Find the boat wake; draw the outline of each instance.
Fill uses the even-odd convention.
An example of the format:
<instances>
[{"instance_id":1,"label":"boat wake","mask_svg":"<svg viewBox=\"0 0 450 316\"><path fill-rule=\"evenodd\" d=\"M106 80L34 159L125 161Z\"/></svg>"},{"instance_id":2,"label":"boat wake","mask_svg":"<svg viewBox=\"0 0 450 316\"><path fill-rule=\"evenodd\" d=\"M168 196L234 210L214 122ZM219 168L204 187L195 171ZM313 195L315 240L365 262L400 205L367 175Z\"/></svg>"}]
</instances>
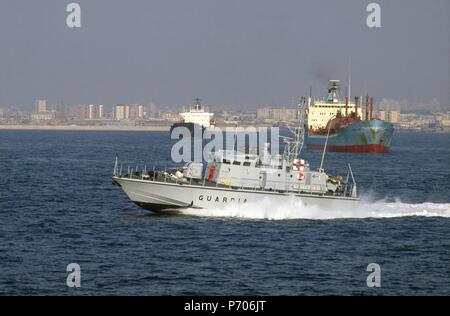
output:
<instances>
[{"instance_id":1,"label":"boat wake","mask_svg":"<svg viewBox=\"0 0 450 316\"><path fill-rule=\"evenodd\" d=\"M218 217L279 220L300 219L322 220L329 219L373 218L384 218L407 217L417 216L426 217L450 217L450 203L433 203L429 202L417 204L404 203L400 201L393 202L379 201L370 201L370 199L362 199L360 204L353 209L338 208L328 209L322 209L317 206L305 205L300 201L292 199L282 204L270 200L270 198L265 198L257 203L248 203L244 205L230 205L224 208L210 209L189 209L183 210L182 214L189 215L207 217Z\"/></svg>"}]
</instances>

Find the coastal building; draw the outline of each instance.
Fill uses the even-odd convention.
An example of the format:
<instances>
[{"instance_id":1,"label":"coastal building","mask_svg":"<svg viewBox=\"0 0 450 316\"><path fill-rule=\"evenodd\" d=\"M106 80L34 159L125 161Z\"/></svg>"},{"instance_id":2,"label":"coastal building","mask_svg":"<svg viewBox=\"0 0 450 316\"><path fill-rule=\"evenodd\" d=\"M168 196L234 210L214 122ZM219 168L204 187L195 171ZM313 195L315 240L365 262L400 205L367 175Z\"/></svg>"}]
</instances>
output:
<instances>
[{"instance_id":1,"label":"coastal building","mask_svg":"<svg viewBox=\"0 0 450 316\"><path fill-rule=\"evenodd\" d=\"M288 109L284 108L282 109L273 109L272 115L273 119L274 120L280 122L288 122L297 121L298 113L298 109Z\"/></svg>"},{"instance_id":2,"label":"coastal building","mask_svg":"<svg viewBox=\"0 0 450 316\"><path fill-rule=\"evenodd\" d=\"M144 119L144 107L145 106L136 104L132 105L119 104L114 107L114 119L117 120L139 120Z\"/></svg>"},{"instance_id":3,"label":"coastal building","mask_svg":"<svg viewBox=\"0 0 450 316\"><path fill-rule=\"evenodd\" d=\"M179 120L179 115L173 113L169 111L166 111L161 114L162 119L168 122L178 122Z\"/></svg>"},{"instance_id":4,"label":"coastal building","mask_svg":"<svg viewBox=\"0 0 450 316\"><path fill-rule=\"evenodd\" d=\"M66 119L66 110L64 105L62 102L55 105L55 119L60 123L64 122Z\"/></svg>"},{"instance_id":5,"label":"coastal building","mask_svg":"<svg viewBox=\"0 0 450 316\"><path fill-rule=\"evenodd\" d=\"M55 119L55 112L49 112L45 113L38 113L32 114L32 116L31 118L33 123L41 123L51 121Z\"/></svg>"},{"instance_id":6,"label":"coastal building","mask_svg":"<svg viewBox=\"0 0 450 316\"><path fill-rule=\"evenodd\" d=\"M271 110L273 110L269 107L266 107L262 108L258 108L256 114L257 120L261 120L270 119L271 117Z\"/></svg>"},{"instance_id":7,"label":"coastal building","mask_svg":"<svg viewBox=\"0 0 450 316\"><path fill-rule=\"evenodd\" d=\"M104 112L103 105L98 105L98 117L99 119L103 119L104 117Z\"/></svg>"},{"instance_id":8,"label":"coastal building","mask_svg":"<svg viewBox=\"0 0 450 316\"><path fill-rule=\"evenodd\" d=\"M35 113L37 114L42 113L46 113L47 111L47 104L46 100L40 99L39 99L35 101Z\"/></svg>"},{"instance_id":9,"label":"coastal building","mask_svg":"<svg viewBox=\"0 0 450 316\"><path fill-rule=\"evenodd\" d=\"M88 109L85 105L78 105L71 107L69 110L69 116L71 119L80 120L86 120L89 118L89 114Z\"/></svg>"},{"instance_id":10,"label":"coastal building","mask_svg":"<svg viewBox=\"0 0 450 316\"><path fill-rule=\"evenodd\" d=\"M129 106L129 120L140 120L144 119L144 107L145 106L136 104L134 105Z\"/></svg>"},{"instance_id":11,"label":"coastal building","mask_svg":"<svg viewBox=\"0 0 450 316\"><path fill-rule=\"evenodd\" d=\"M289 122L296 121L298 116L298 112L297 108L278 108L264 107L256 109L256 119L259 121L268 121L285 122Z\"/></svg>"},{"instance_id":12,"label":"coastal building","mask_svg":"<svg viewBox=\"0 0 450 316\"><path fill-rule=\"evenodd\" d=\"M381 121L382 120L392 123L399 123L400 117L400 112L398 111L390 111L380 110L378 113L378 117Z\"/></svg>"},{"instance_id":13,"label":"coastal building","mask_svg":"<svg viewBox=\"0 0 450 316\"><path fill-rule=\"evenodd\" d=\"M114 107L114 119L117 120L125 120L129 118L129 108L127 105L121 104L119 104Z\"/></svg>"},{"instance_id":14,"label":"coastal building","mask_svg":"<svg viewBox=\"0 0 450 316\"><path fill-rule=\"evenodd\" d=\"M450 112L446 112L448 113L442 115L440 118L439 122L439 126L442 130L450 132Z\"/></svg>"},{"instance_id":15,"label":"coastal building","mask_svg":"<svg viewBox=\"0 0 450 316\"><path fill-rule=\"evenodd\" d=\"M155 103L154 102L150 102L147 107L147 113L148 117L150 117L155 118L160 116L159 113L158 109Z\"/></svg>"},{"instance_id":16,"label":"coastal building","mask_svg":"<svg viewBox=\"0 0 450 316\"><path fill-rule=\"evenodd\" d=\"M399 113L400 115L399 111L390 111L389 113L388 120L389 122L394 123L398 123L399 121Z\"/></svg>"},{"instance_id":17,"label":"coastal building","mask_svg":"<svg viewBox=\"0 0 450 316\"><path fill-rule=\"evenodd\" d=\"M88 119L91 120L99 120L104 118L104 114L103 105L94 105L92 104L88 106Z\"/></svg>"}]
</instances>

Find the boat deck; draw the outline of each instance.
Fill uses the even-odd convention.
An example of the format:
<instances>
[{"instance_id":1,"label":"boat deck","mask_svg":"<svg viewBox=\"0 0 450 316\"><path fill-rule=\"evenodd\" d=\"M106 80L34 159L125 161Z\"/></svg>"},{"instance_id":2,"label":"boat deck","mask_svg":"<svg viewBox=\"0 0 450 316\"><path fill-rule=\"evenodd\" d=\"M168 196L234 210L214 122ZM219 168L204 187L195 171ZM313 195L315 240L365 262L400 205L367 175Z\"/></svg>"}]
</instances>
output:
<instances>
[{"instance_id":1,"label":"boat deck","mask_svg":"<svg viewBox=\"0 0 450 316\"><path fill-rule=\"evenodd\" d=\"M252 191L265 192L273 194L296 194L323 197L331 197L351 199L358 199L351 196L350 192L345 193L319 193L310 191L298 190L279 190L267 189L260 187L245 187L220 184L203 179L204 180L191 179L188 181L183 181L170 174L162 172L154 172L152 171L147 173L141 172L135 172L128 174L114 176L120 179L125 179L136 180L144 182L152 182L168 184L188 185L190 186L203 187L220 188L230 190L239 190Z\"/></svg>"}]
</instances>

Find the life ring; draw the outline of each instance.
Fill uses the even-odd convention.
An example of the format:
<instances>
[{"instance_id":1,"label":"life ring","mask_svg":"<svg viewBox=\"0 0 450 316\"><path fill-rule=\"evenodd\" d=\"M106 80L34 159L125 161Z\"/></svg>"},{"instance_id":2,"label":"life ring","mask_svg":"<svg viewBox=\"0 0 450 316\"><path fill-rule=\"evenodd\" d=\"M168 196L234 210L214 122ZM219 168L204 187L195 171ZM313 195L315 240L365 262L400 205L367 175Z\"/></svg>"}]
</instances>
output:
<instances>
[{"instance_id":1,"label":"life ring","mask_svg":"<svg viewBox=\"0 0 450 316\"><path fill-rule=\"evenodd\" d=\"M297 180L303 180L305 176L303 173L299 172L297 174Z\"/></svg>"}]
</instances>

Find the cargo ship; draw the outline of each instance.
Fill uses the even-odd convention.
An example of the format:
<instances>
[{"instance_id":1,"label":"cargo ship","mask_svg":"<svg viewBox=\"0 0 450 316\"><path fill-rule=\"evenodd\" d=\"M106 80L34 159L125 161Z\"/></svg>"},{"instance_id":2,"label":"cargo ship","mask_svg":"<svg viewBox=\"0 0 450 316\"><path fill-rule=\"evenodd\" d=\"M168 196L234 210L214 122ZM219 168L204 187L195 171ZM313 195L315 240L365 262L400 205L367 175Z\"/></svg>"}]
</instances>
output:
<instances>
[{"instance_id":1,"label":"cargo ship","mask_svg":"<svg viewBox=\"0 0 450 316\"><path fill-rule=\"evenodd\" d=\"M198 128L203 132L206 128L210 128L214 127L214 113L208 112L203 106L200 99L196 98L194 101L194 105L189 107L189 109L179 113L180 117L180 122L175 123L171 126L170 133L177 127L183 127L188 128L192 135L194 135L194 131Z\"/></svg>"},{"instance_id":2,"label":"cargo ship","mask_svg":"<svg viewBox=\"0 0 450 316\"><path fill-rule=\"evenodd\" d=\"M342 101L339 96L340 86L340 80L330 80L329 85L327 99L312 100L311 95L307 100L307 125L306 142L307 148L312 149L323 150L325 146L327 151L346 152L377 153L389 153L391 140L394 131L393 124L377 118L373 115L374 111L374 98L367 95L365 99L365 109L363 109L363 97L356 96L354 102L350 102L348 95Z\"/></svg>"}]
</instances>

